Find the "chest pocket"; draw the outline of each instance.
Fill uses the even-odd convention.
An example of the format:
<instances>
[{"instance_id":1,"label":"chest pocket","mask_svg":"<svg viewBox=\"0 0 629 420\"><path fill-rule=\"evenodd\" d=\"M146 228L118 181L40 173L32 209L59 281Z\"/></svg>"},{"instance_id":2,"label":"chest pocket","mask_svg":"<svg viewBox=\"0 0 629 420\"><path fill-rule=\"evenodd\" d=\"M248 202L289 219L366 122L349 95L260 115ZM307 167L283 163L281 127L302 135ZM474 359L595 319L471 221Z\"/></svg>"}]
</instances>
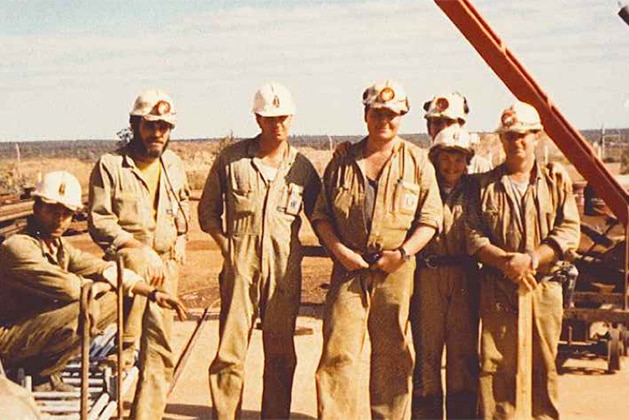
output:
<instances>
[{"instance_id":1,"label":"chest pocket","mask_svg":"<svg viewBox=\"0 0 629 420\"><path fill-rule=\"evenodd\" d=\"M393 213L399 215L415 216L419 200L419 195L420 189L419 185L400 179L396 184L394 193L393 208Z\"/></svg>"},{"instance_id":2,"label":"chest pocket","mask_svg":"<svg viewBox=\"0 0 629 420\"><path fill-rule=\"evenodd\" d=\"M234 176L232 183L232 197L235 215L237 218L253 214L255 210L255 206L254 193L251 187L250 180L246 177Z\"/></svg>"},{"instance_id":3,"label":"chest pocket","mask_svg":"<svg viewBox=\"0 0 629 420\"><path fill-rule=\"evenodd\" d=\"M290 183L287 187L285 187L283 192L281 201L279 206L280 210L286 214L293 216L297 216L300 212L302 207L303 201L303 186L294 183Z\"/></svg>"},{"instance_id":4,"label":"chest pocket","mask_svg":"<svg viewBox=\"0 0 629 420\"><path fill-rule=\"evenodd\" d=\"M114 201L115 208L114 211L117 215L119 220L123 221L136 220L142 220L143 218L139 201L139 197L134 192L121 192L115 196Z\"/></svg>"}]
</instances>

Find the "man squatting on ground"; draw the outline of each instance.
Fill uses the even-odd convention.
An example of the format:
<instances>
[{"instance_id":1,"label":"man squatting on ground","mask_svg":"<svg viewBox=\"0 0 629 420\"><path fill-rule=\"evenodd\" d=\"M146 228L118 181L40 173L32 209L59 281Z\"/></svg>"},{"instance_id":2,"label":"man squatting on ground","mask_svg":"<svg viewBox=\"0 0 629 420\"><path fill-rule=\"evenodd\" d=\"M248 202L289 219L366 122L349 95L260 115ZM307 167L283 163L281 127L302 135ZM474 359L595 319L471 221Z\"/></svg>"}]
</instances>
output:
<instances>
[{"instance_id":1,"label":"man squatting on ground","mask_svg":"<svg viewBox=\"0 0 629 420\"><path fill-rule=\"evenodd\" d=\"M425 112L424 117L426 120L427 132L434 141L436 137L442 130L463 128L466 123L469 108L467 98L462 94L458 92L454 92L445 94L436 95L430 100L424 103L423 108ZM482 173L493 169L492 161L475 153L468 165L468 174Z\"/></svg>"},{"instance_id":2,"label":"man squatting on ground","mask_svg":"<svg viewBox=\"0 0 629 420\"><path fill-rule=\"evenodd\" d=\"M88 219L89 232L93 239L105 252L105 259L112 260L117 254L122 256L126 267L132 269L160 289L176 296L179 266L184 260L189 213L188 190L185 171L179 158L167 148L171 131L176 125L176 112L172 99L164 92L151 89L138 96L130 113L130 123L133 134L132 140L115 152L103 155L96 164L91 174ZM145 340L146 334L139 333L151 323L156 323L155 329L160 331L159 339L149 345L141 346L140 361L144 367L141 371L131 412L133 418L144 419L162 418L174 367L174 363L170 339L173 320L170 312L157 312L158 317L150 317L154 313L144 310L147 300L136 296L132 302L127 302L124 343L125 352L130 360L137 338Z\"/></svg>"},{"instance_id":3,"label":"man squatting on ground","mask_svg":"<svg viewBox=\"0 0 629 420\"><path fill-rule=\"evenodd\" d=\"M464 219L464 207L469 197L470 181L466 171L474 152L471 146L469 132L457 126L439 131L429 152L429 157L435 168L443 205L443 223L438 234L418 256L415 287L410 317L416 354L413 387L412 419L443 419L443 390L441 372L443 351L446 346L446 419L474 419L477 414L478 370L478 333L479 325L478 302L478 266L474 258L467 255Z\"/></svg>"},{"instance_id":4,"label":"man squatting on ground","mask_svg":"<svg viewBox=\"0 0 629 420\"><path fill-rule=\"evenodd\" d=\"M364 116L369 135L361 141L351 146L347 153L335 155L325 170L322 192L319 196L313 217L315 229L334 260L330 289L327 295L323 329L323 350L316 376L319 418L357 419L358 386L356 378L366 330L371 338L370 404L372 418L402 419L410 417L410 402L413 361L408 327L409 305L413 289L414 257L434 235L441 223L442 207L433 167L423 151L397 136L402 117L409 109L408 99L401 85L389 80L369 86L363 93Z\"/></svg>"},{"instance_id":5,"label":"man squatting on ground","mask_svg":"<svg viewBox=\"0 0 629 420\"><path fill-rule=\"evenodd\" d=\"M220 248L224 259L220 280L221 304L218 351L209 369L209 378L214 416L220 420L240 417L245 374L244 365L251 332L257 317L261 318L264 353L264 373L261 417L277 419L290 417L291 396L296 357L293 335L301 297L301 246L298 236L301 224L301 211L310 217L320 188L320 179L309 160L288 143L289 132L296 106L289 91L279 83L267 83L256 92L252 109L261 132L257 137L231 145L221 152L210 170L198 209L201 228L212 236Z\"/></svg>"},{"instance_id":6,"label":"man squatting on ground","mask_svg":"<svg viewBox=\"0 0 629 420\"><path fill-rule=\"evenodd\" d=\"M83 285L92 281L95 300L92 316L98 329L102 330L116 319L116 295L110 291L117 286L117 270L115 264L76 249L61 236L70 226L74 213L82 207L81 187L77 179L68 172L51 172L43 176L34 193L33 215L29 219L25 232L13 235L0 245L0 357L10 376L15 380L18 368L23 368L32 378L34 391L74 391L73 387L62 382L59 374L65 367L68 360L78 353L80 344L78 329L80 291ZM185 318L185 309L177 299L147 284L134 271L124 270L123 286L125 294L129 296L140 295L149 297L148 312L155 316L160 312L159 308L175 309L181 318ZM154 345L154 337L159 337L160 332L155 330L155 324L148 324L142 345Z\"/></svg>"},{"instance_id":7,"label":"man squatting on ground","mask_svg":"<svg viewBox=\"0 0 629 420\"><path fill-rule=\"evenodd\" d=\"M542 126L539 115L534 107L519 101L503 112L498 130L506 156L505 162L490 172L479 175L466 214L468 252L482 261L480 309L482 318L480 391L481 413L485 419L512 418L514 414L517 356L518 288L524 286L533 293L533 352L532 383L533 389L532 414L534 418L559 418L556 360L562 317L562 287L555 275L564 260L576 250L580 235L579 217L570 179L565 170L556 164L541 166L535 160L535 149Z\"/></svg>"}]
</instances>

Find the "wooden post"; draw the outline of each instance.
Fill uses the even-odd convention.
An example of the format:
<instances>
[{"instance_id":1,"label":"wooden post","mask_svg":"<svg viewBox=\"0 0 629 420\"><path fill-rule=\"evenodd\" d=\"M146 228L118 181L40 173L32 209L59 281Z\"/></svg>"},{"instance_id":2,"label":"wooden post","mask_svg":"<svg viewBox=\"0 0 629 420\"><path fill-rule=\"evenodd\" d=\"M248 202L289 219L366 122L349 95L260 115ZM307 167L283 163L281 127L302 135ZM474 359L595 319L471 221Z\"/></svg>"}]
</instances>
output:
<instances>
[{"instance_id":1,"label":"wooden post","mask_svg":"<svg viewBox=\"0 0 629 420\"><path fill-rule=\"evenodd\" d=\"M92 298L91 282L83 285L81 289L80 303L79 326L81 334L81 379L80 402L80 420L87 420L89 408L89 364L90 332L92 328L90 314L90 306Z\"/></svg>"},{"instance_id":2,"label":"wooden post","mask_svg":"<svg viewBox=\"0 0 629 420\"><path fill-rule=\"evenodd\" d=\"M123 294L124 296L123 286L124 264L122 256L119 255L117 259L117 286L116 290L117 296L117 360L116 396L117 400L117 415L118 419L122 420L124 415L124 408L122 391L123 377L123 331L124 327L123 312Z\"/></svg>"},{"instance_id":3,"label":"wooden post","mask_svg":"<svg viewBox=\"0 0 629 420\"><path fill-rule=\"evenodd\" d=\"M529 291L524 287L520 285L518 303L518 324L516 390L515 418L519 420L528 420L532 419L532 370L533 366L532 353L533 327L533 292Z\"/></svg>"},{"instance_id":4,"label":"wooden post","mask_svg":"<svg viewBox=\"0 0 629 420\"><path fill-rule=\"evenodd\" d=\"M21 155L20 150L19 143L15 143L16 155L16 162L17 182L17 186L22 192L22 188L23 184L22 182L21 163Z\"/></svg>"}]
</instances>

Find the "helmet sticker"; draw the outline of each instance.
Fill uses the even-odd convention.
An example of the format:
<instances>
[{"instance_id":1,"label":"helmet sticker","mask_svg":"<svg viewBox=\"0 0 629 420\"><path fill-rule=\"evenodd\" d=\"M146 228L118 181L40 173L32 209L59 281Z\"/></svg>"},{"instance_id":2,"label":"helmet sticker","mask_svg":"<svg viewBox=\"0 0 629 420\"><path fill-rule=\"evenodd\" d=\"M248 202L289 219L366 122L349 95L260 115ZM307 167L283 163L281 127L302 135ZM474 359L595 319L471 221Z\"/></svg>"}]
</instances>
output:
<instances>
[{"instance_id":1,"label":"helmet sticker","mask_svg":"<svg viewBox=\"0 0 629 420\"><path fill-rule=\"evenodd\" d=\"M449 102L446 98L442 97L440 97L436 99L435 104L435 108L440 112L442 112L446 110L450 106Z\"/></svg>"},{"instance_id":2,"label":"helmet sticker","mask_svg":"<svg viewBox=\"0 0 629 420\"><path fill-rule=\"evenodd\" d=\"M162 115L169 114L171 110L171 105L167 101L161 100L155 105L155 110L157 114L158 115Z\"/></svg>"},{"instance_id":3,"label":"helmet sticker","mask_svg":"<svg viewBox=\"0 0 629 420\"><path fill-rule=\"evenodd\" d=\"M380 101L385 102L386 102L390 101L395 98L395 94L394 90L390 87L386 87L381 90L379 97Z\"/></svg>"},{"instance_id":4,"label":"helmet sticker","mask_svg":"<svg viewBox=\"0 0 629 420\"><path fill-rule=\"evenodd\" d=\"M514 110L512 109L508 109L503 112L503 114L501 118L502 125L505 127L509 127L513 125L517 122L517 116Z\"/></svg>"}]
</instances>

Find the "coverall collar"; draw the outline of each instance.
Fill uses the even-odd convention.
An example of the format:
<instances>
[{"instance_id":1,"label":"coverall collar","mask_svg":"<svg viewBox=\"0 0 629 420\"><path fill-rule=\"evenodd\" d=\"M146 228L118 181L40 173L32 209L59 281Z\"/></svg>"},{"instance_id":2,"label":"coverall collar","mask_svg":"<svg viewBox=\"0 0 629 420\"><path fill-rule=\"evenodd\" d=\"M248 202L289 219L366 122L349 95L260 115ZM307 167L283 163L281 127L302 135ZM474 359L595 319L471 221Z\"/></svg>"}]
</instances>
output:
<instances>
[{"instance_id":1,"label":"coverall collar","mask_svg":"<svg viewBox=\"0 0 629 420\"><path fill-rule=\"evenodd\" d=\"M25 228L24 233L38 240L42 254L43 256L56 263L59 264L64 255L63 244L61 238L55 238L51 244L54 252L51 252L50 248L46 244L42 237L39 227L32 215L28 220L26 230Z\"/></svg>"},{"instance_id":2,"label":"coverall collar","mask_svg":"<svg viewBox=\"0 0 629 420\"><path fill-rule=\"evenodd\" d=\"M449 193L446 193L444 188L439 185L440 193L442 200L444 203L452 201L460 194L465 191L469 182L469 174L465 173L461 175L461 177L458 183L453 187Z\"/></svg>"},{"instance_id":3,"label":"coverall collar","mask_svg":"<svg viewBox=\"0 0 629 420\"><path fill-rule=\"evenodd\" d=\"M349 152L348 150L347 156L351 159L357 161L364 157L364 151L368 137L364 137L360 141L350 145ZM392 152L392 156L398 153L404 145L404 141L398 141L396 145L394 145Z\"/></svg>"},{"instance_id":4,"label":"coverall collar","mask_svg":"<svg viewBox=\"0 0 629 420\"><path fill-rule=\"evenodd\" d=\"M509 173L508 175L506 164L502 163L497 169L499 171L501 183L505 188L509 186L511 182L509 178ZM543 176L542 172L539 167L537 160L536 160L533 167L531 171L533 174L533 178L532 183L530 180L530 184L533 185L537 184L541 180Z\"/></svg>"},{"instance_id":5,"label":"coverall collar","mask_svg":"<svg viewBox=\"0 0 629 420\"><path fill-rule=\"evenodd\" d=\"M297 150L293 147L287 141L287 149L284 157L280 166L280 168L292 166L297 154ZM248 156L252 159L257 159L257 153L259 149L260 134L251 140L247 146L247 152Z\"/></svg>"}]
</instances>

